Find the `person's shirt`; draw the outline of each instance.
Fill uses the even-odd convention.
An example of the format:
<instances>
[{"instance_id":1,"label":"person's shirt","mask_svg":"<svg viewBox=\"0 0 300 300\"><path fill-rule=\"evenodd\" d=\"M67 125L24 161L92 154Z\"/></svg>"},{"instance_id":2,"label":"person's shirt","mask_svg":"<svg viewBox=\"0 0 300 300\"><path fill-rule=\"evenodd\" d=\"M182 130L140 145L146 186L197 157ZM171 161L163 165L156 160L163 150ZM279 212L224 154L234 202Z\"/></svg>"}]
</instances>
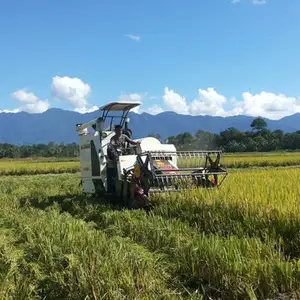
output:
<instances>
[{"instance_id":1,"label":"person's shirt","mask_svg":"<svg viewBox=\"0 0 300 300\"><path fill-rule=\"evenodd\" d=\"M123 134L121 136L117 137L116 135L111 138L110 142L110 146L112 146L115 150L119 149L121 150L125 148L125 143L128 142L131 144L136 144L136 142L129 138L127 135ZM108 159L107 163L107 167L110 168L115 168L116 166L116 160L114 159Z\"/></svg>"},{"instance_id":2,"label":"person's shirt","mask_svg":"<svg viewBox=\"0 0 300 300\"><path fill-rule=\"evenodd\" d=\"M127 135L123 134L118 137L116 135L111 138L110 142L115 149L125 148L125 143L127 142L131 144L136 144L136 142L129 138Z\"/></svg>"}]
</instances>

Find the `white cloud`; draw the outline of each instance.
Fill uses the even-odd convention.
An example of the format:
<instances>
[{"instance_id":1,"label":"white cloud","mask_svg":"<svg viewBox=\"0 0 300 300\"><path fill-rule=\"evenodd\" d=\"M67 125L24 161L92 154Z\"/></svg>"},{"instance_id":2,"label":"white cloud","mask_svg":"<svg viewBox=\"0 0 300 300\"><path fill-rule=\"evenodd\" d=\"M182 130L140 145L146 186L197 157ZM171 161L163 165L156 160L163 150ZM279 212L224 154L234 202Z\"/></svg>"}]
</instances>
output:
<instances>
[{"instance_id":1,"label":"white cloud","mask_svg":"<svg viewBox=\"0 0 300 300\"><path fill-rule=\"evenodd\" d=\"M186 101L186 98L175 92L167 87L165 87L164 92L163 101L167 108L177 113L184 114L188 114L189 112L189 108Z\"/></svg>"},{"instance_id":2,"label":"white cloud","mask_svg":"<svg viewBox=\"0 0 300 300\"><path fill-rule=\"evenodd\" d=\"M206 90L199 89L197 98L189 105L189 111L191 115L203 114L220 116L225 114L225 112L223 108L223 105L225 105L227 101L226 97L217 93L213 88L209 88Z\"/></svg>"},{"instance_id":3,"label":"white cloud","mask_svg":"<svg viewBox=\"0 0 300 300\"><path fill-rule=\"evenodd\" d=\"M10 109L6 110L8 109L0 110L0 113L16 113L20 112L20 111L19 107L18 109L8 110Z\"/></svg>"},{"instance_id":4,"label":"white cloud","mask_svg":"<svg viewBox=\"0 0 300 300\"><path fill-rule=\"evenodd\" d=\"M267 0L249 0L253 3L251 4L257 5L261 5L266 4ZM241 0L231 0L232 5L233 4L236 4L241 2Z\"/></svg>"},{"instance_id":5,"label":"white cloud","mask_svg":"<svg viewBox=\"0 0 300 300\"><path fill-rule=\"evenodd\" d=\"M119 97L119 101L124 102L134 102L141 103L142 101L142 95L135 93L133 94L121 94Z\"/></svg>"},{"instance_id":6,"label":"white cloud","mask_svg":"<svg viewBox=\"0 0 300 300\"><path fill-rule=\"evenodd\" d=\"M198 115L225 116L243 115L254 116L263 116L275 120L299 112L300 114L300 98L294 97L262 91L255 94L245 91L240 98L227 98L223 95L219 93L213 88L199 89L196 97L188 102L186 97L168 87L165 87L163 97L151 97L147 93L143 94L133 93L119 95L118 101L125 102L134 102L142 104L132 110L136 113L146 112L152 114L158 114L164 111L172 111L181 114ZM52 84L51 88L54 96L69 103L76 112L85 113L97 110L97 106L89 104L87 100L91 93L91 86L78 78L63 77L55 76L52 80ZM38 96L31 92L22 89L16 91L11 95L13 99L19 103L20 107L12 110L8 109L0 110L1 113L16 113L22 111L33 113L42 113L50 108L49 100L41 100ZM143 103L146 100L151 100L151 104L144 107Z\"/></svg>"},{"instance_id":7,"label":"white cloud","mask_svg":"<svg viewBox=\"0 0 300 300\"><path fill-rule=\"evenodd\" d=\"M148 96L147 93L143 94L140 94L135 93L131 94L121 94L119 97L118 101L123 102L131 102L140 103L140 106L137 106L130 111L140 114L144 112L155 115L156 114L158 114L164 111L158 104L155 104L150 107L147 108L143 107L143 100L145 99L150 100L154 100L158 98L153 96Z\"/></svg>"},{"instance_id":8,"label":"white cloud","mask_svg":"<svg viewBox=\"0 0 300 300\"><path fill-rule=\"evenodd\" d=\"M97 106L93 106L89 108L75 108L74 111L84 114L85 113L89 113L97 110L100 108Z\"/></svg>"},{"instance_id":9,"label":"white cloud","mask_svg":"<svg viewBox=\"0 0 300 300\"><path fill-rule=\"evenodd\" d=\"M255 5L259 5L266 4L266 0L252 0L252 3Z\"/></svg>"},{"instance_id":10,"label":"white cloud","mask_svg":"<svg viewBox=\"0 0 300 300\"><path fill-rule=\"evenodd\" d=\"M180 114L203 115L224 115L225 113L223 106L227 101L225 97L219 94L212 88L208 88L207 90L199 89L197 97L188 105L186 98L175 92L167 87L164 90L164 94L163 99L165 106L170 110Z\"/></svg>"},{"instance_id":11,"label":"white cloud","mask_svg":"<svg viewBox=\"0 0 300 300\"><path fill-rule=\"evenodd\" d=\"M29 113L40 113L44 112L48 110L50 106L48 102L49 101L44 101L40 100L35 103L31 103L25 104L22 108L23 111L27 111Z\"/></svg>"},{"instance_id":12,"label":"white cloud","mask_svg":"<svg viewBox=\"0 0 300 300\"><path fill-rule=\"evenodd\" d=\"M89 108L90 106L87 101L87 99L91 93L91 89L90 85L82 81L81 79L77 78L55 76L52 80L52 86L51 84L52 94L57 98L69 102L73 107L75 111L83 113L90 111L91 109L95 110L95 107Z\"/></svg>"},{"instance_id":13,"label":"white cloud","mask_svg":"<svg viewBox=\"0 0 300 300\"><path fill-rule=\"evenodd\" d=\"M119 97L118 101L123 102L131 102L140 103L142 106L142 100L143 96L139 94L135 93L133 94L121 94ZM131 110L132 112L139 113L140 111L140 106L137 106Z\"/></svg>"},{"instance_id":14,"label":"white cloud","mask_svg":"<svg viewBox=\"0 0 300 300\"><path fill-rule=\"evenodd\" d=\"M264 116L268 118L276 120L281 118L285 116L300 112L300 98L293 97L289 97L283 94L278 94L270 93L262 91L258 94L253 95L248 92L243 92L243 100L235 103L235 106L232 112L236 115L240 114L252 116Z\"/></svg>"},{"instance_id":15,"label":"white cloud","mask_svg":"<svg viewBox=\"0 0 300 300\"><path fill-rule=\"evenodd\" d=\"M293 97L289 97L283 94L268 93L263 91L258 94L253 95L248 92L244 92L240 101L235 98L228 99L224 96L220 94L212 88L204 89L198 89L198 96L189 103L187 102L186 98L166 87L164 91L163 102L164 100L165 109L155 104L155 109L147 109L148 112L153 114L167 110L182 114L198 115L225 116L243 115L254 116L264 116L271 119L279 119L285 116L300 112L300 98ZM225 105L230 105L231 109L225 111Z\"/></svg>"},{"instance_id":16,"label":"white cloud","mask_svg":"<svg viewBox=\"0 0 300 300\"><path fill-rule=\"evenodd\" d=\"M34 94L32 93L28 93L23 90L18 90L12 94L12 97L17 100L21 103L36 103L34 102L38 101L38 97Z\"/></svg>"},{"instance_id":17,"label":"white cloud","mask_svg":"<svg viewBox=\"0 0 300 300\"><path fill-rule=\"evenodd\" d=\"M129 34L127 34L123 36L130 38L128 39L131 39L137 41L141 40L140 39L140 36Z\"/></svg>"},{"instance_id":18,"label":"white cloud","mask_svg":"<svg viewBox=\"0 0 300 300\"><path fill-rule=\"evenodd\" d=\"M164 111L163 108L162 109L159 105L155 104L153 106L143 111L146 112L150 114L155 115L163 112Z\"/></svg>"},{"instance_id":19,"label":"white cloud","mask_svg":"<svg viewBox=\"0 0 300 300\"><path fill-rule=\"evenodd\" d=\"M13 110L6 110L6 112L15 112L24 111L30 113L41 113L47 111L50 107L48 100L40 100L35 94L31 92L27 92L24 90L18 90L12 94L12 98L21 104L21 107L17 109Z\"/></svg>"}]
</instances>

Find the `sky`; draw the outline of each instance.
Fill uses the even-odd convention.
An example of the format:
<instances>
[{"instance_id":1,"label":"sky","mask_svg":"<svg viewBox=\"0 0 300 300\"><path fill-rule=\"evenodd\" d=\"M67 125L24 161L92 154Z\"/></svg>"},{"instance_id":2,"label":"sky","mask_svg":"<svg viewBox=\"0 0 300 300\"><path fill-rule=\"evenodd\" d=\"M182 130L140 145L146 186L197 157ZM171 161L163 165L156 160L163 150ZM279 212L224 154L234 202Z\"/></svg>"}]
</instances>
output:
<instances>
[{"instance_id":1,"label":"sky","mask_svg":"<svg viewBox=\"0 0 300 300\"><path fill-rule=\"evenodd\" d=\"M155 114L165 111L173 111L179 114L225 116L239 115L260 116L277 119L300 111L300 0L294 0L138 0L50 0L0 0L0 112L16 112L41 113L50 108L60 108L84 113L95 110L111 101L130 101L142 103L134 112Z\"/></svg>"}]
</instances>

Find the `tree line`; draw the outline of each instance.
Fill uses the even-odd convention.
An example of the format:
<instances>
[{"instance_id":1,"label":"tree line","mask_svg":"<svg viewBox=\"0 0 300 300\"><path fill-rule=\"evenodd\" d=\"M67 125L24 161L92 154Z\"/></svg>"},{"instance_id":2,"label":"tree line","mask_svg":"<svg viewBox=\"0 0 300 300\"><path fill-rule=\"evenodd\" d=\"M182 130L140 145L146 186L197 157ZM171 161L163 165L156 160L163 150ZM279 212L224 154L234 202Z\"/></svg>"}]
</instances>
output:
<instances>
[{"instance_id":1,"label":"tree line","mask_svg":"<svg viewBox=\"0 0 300 300\"><path fill-rule=\"evenodd\" d=\"M272 131L267 129L267 123L261 118L256 118L250 125L252 129L248 131L241 131L233 127L227 129L217 134L199 130L193 135L188 132L181 133L175 136L170 136L162 142L173 144L179 150L194 150L198 149L205 150L222 150L225 152L263 152L283 150L288 150L292 151L300 149L300 131L289 133L285 133L281 130ZM79 157L79 147L78 143L58 144L51 142L47 144L39 144L18 146L5 143L0 144L0 158L17 158L40 157L66 157L75 158ZM147 136L152 136L161 140L160 134L151 133Z\"/></svg>"},{"instance_id":2,"label":"tree line","mask_svg":"<svg viewBox=\"0 0 300 300\"><path fill-rule=\"evenodd\" d=\"M267 124L263 118L255 118L250 125L251 130L247 131L241 131L233 127L216 134L199 130L193 135L187 132L179 134L175 136L171 136L166 139L166 143L174 144L178 150L193 150L197 149L210 150L222 150L225 152L264 152L284 150L293 151L300 149L300 130L292 133L285 133L281 130L276 130L272 131L267 128ZM155 136L152 133L151 136Z\"/></svg>"},{"instance_id":3,"label":"tree line","mask_svg":"<svg viewBox=\"0 0 300 300\"><path fill-rule=\"evenodd\" d=\"M65 144L58 144L51 142L47 144L42 144L26 145L18 146L6 143L0 144L0 158L17 158L40 157L79 157L79 145L75 143Z\"/></svg>"}]
</instances>

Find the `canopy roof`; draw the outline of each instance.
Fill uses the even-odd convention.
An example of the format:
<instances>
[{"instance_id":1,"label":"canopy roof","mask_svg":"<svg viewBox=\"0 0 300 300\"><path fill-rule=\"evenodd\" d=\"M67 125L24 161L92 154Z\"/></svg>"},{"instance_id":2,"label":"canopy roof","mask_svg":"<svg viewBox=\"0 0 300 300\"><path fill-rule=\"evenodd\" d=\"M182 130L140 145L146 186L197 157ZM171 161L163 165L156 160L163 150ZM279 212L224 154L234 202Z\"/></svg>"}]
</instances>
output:
<instances>
[{"instance_id":1,"label":"canopy roof","mask_svg":"<svg viewBox=\"0 0 300 300\"><path fill-rule=\"evenodd\" d=\"M132 102L112 102L104 106L100 107L100 110L105 111L128 111L135 107L140 105L142 103Z\"/></svg>"}]
</instances>

